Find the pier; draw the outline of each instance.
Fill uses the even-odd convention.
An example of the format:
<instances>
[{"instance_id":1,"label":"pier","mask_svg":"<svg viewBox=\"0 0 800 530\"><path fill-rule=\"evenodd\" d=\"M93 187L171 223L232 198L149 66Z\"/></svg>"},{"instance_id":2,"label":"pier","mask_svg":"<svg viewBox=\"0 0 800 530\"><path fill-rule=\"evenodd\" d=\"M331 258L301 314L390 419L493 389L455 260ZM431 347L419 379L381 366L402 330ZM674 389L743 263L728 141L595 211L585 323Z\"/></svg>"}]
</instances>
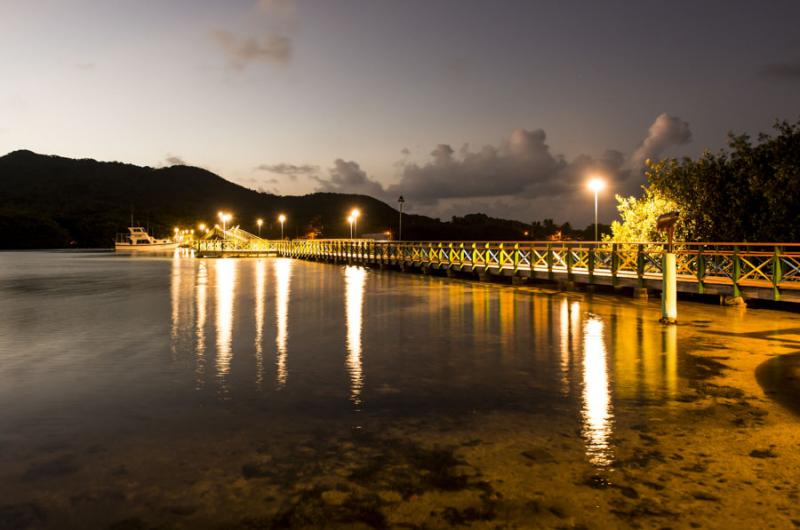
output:
<instances>
[{"instance_id":1,"label":"pier","mask_svg":"<svg viewBox=\"0 0 800 530\"><path fill-rule=\"evenodd\" d=\"M660 291L662 284L662 259L665 251L662 243L627 243L560 241L532 242L378 241L353 239L265 240L239 230L236 237L221 240L212 238L196 241L195 248L199 257L235 257L272 255L300 259L452 275L469 274L485 281L495 277L510 277L514 283L545 281L556 283L563 289L591 289L595 286L607 286L618 289L631 288L636 296L646 297L648 292ZM676 247L678 292L719 296L724 303L738 303L747 299L756 299L800 303L800 244L740 243L678 243Z\"/></svg>"}]
</instances>

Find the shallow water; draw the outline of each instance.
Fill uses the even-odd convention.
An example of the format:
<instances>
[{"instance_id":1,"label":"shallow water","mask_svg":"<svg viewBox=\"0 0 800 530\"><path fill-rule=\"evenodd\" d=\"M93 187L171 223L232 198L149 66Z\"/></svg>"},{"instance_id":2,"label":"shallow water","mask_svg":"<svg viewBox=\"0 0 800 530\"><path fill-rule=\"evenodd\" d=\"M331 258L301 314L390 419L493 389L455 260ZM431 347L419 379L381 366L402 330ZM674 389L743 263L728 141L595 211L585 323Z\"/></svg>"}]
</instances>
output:
<instances>
[{"instance_id":1,"label":"shallow water","mask_svg":"<svg viewBox=\"0 0 800 530\"><path fill-rule=\"evenodd\" d=\"M798 498L800 430L796 409L800 316L791 313L680 303L679 327L660 326L658 305L616 297L569 294L282 259L200 260L188 256L130 257L99 253L4 253L0 255L0 528L98 528L445 527L456 525L479 527L759 527L800 525Z\"/></svg>"}]
</instances>

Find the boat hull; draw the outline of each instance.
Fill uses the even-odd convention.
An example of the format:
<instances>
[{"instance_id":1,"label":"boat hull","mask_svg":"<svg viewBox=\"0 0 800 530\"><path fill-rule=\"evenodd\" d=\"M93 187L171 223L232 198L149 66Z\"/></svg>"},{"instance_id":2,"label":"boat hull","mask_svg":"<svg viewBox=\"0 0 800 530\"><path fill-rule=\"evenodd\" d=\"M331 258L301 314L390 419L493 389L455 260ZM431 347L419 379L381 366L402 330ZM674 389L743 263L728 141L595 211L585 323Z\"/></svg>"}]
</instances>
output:
<instances>
[{"instance_id":1,"label":"boat hull","mask_svg":"<svg viewBox=\"0 0 800 530\"><path fill-rule=\"evenodd\" d=\"M176 250L178 247L178 243L167 243L139 244L135 245L128 243L115 243L115 251L120 252L167 252Z\"/></svg>"}]
</instances>

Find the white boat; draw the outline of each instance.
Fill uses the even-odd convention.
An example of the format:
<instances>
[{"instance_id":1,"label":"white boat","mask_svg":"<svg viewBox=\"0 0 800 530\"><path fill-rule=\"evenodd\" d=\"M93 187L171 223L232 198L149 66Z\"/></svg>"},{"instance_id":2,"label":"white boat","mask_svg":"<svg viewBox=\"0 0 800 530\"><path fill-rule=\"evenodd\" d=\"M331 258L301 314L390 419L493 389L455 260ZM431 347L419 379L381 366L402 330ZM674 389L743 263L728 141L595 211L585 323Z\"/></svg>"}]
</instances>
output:
<instances>
[{"instance_id":1,"label":"white boat","mask_svg":"<svg viewBox=\"0 0 800 530\"><path fill-rule=\"evenodd\" d=\"M178 247L178 243L170 239L157 239L151 236L141 227L128 227L129 234L118 234L115 243L115 251L160 252L173 251Z\"/></svg>"}]
</instances>

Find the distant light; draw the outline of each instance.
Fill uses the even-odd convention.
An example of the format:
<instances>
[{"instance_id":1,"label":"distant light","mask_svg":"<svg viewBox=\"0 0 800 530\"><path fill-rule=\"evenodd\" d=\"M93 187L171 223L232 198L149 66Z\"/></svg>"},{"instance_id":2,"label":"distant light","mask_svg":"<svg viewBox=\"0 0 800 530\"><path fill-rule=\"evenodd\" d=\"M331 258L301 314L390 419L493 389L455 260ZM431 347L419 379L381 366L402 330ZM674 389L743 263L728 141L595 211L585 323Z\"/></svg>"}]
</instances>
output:
<instances>
[{"instance_id":1,"label":"distant light","mask_svg":"<svg viewBox=\"0 0 800 530\"><path fill-rule=\"evenodd\" d=\"M206 225L204 223L200 223L198 226L199 230L201 231L205 231L206 229Z\"/></svg>"},{"instance_id":2,"label":"distant light","mask_svg":"<svg viewBox=\"0 0 800 530\"><path fill-rule=\"evenodd\" d=\"M286 220L286 216L284 214L280 214L278 218L278 219L280 223L284 223Z\"/></svg>"},{"instance_id":3,"label":"distant light","mask_svg":"<svg viewBox=\"0 0 800 530\"><path fill-rule=\"evenodd\" d=\"M174 231L176 234L179 232L179 228L177 227L176 228L175 226Z\"/></svg>"},{"instance_id":4,"label":"distant light","mask_svg":"<svg viewBox=\"0 0 800 530\"><path fill-rule=\"evenodd\" d=\"M351 215L355 221L360 215L360 211L357 209L353 209L351 213Z\"/></svg>"},{"instance_id":5,"label":"distant light","mask_svg":"<svg viewBox=\"0 0 800 530\"><path fill-rule=\"evenodd\" d=\"M218 212L218 216L221 220L223 216L224 215L222 211L220 211Z\"/></svg>"},{"instance_id":6,"label":"distant light","mask_svg":"<svg viewBox=\"0 0 800 530\"><path fill-rule=\"evenodd\" d=\"M603 190L606 186L606 182L601 178L597 177L594 177L589 180L587 185L590 190L594 192L598 192Z\"/></svg>"},{"instance_id":7,"label":"distant light","mask_svg":"<svg viewBox=\"0 0 800 530\"><path fill-rule=\"evenodd\" d=\"M259 218L256 222L259 227L261 227L263 224L263 220Z\"/></svg>"},{"instance_id":8,"label":"distant light","mask_svg":"<svg viewBox=\"0 0 800 530\"><path fill-rule=\"evenodd\" d=\"M351 214L347 219L347 221L351 224L353 223L355 219L353 215Z\"/></svg>"}]
</instances>

